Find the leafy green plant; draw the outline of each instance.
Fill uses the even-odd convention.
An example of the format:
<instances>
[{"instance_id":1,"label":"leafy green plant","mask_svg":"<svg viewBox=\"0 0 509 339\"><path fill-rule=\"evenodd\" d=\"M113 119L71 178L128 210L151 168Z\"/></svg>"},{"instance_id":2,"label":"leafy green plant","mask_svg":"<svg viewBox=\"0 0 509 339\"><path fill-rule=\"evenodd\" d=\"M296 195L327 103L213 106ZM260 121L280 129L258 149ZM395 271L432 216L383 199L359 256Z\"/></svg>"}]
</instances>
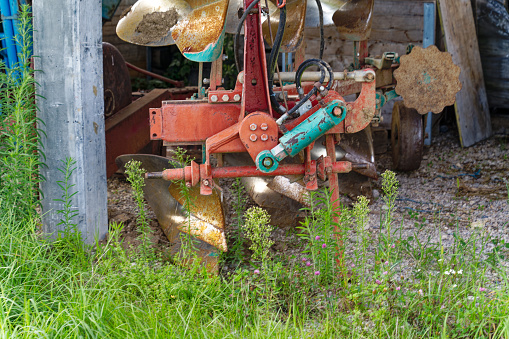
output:
<instances>
[{"instance_id":1,"label":"leafy green plant","mask_svg":"<svg viewBox=\"0 0 509 339\"><path fill-rule=\"evenodd\" d=\"M183 204L182 206L185 217L187 232L183 233L180 233L180 239L181 243L180 252L174 259L183 262L187 262L191 259L197 259L196 248L196 238L191 235L192 222L191 213L194 207L194 199L191 193L191 185L182 180L180 181L172 182L172 184L178 185L180 193L183 198ZM177 147L173 152L170 162L173 166L181 168L189 165L194 159L190 157L185 149ZM193 265L193 269L198 269L199 260L192 260L197 265Z\"/></svg>"},{"instance_id":2,"label":"leafy green plant","mask_svg":"<svg viewBox=\"0 0 509 339\"><path fill-rule=\"evenodd\" d=\"M141 241L141 255L146 259L151 259L154 253L151 246L151 242L150 238L151 232L147 218L146 204L144 198L143 187L145 186L144 175L146 171L141 166L141 162L130 160L125 167L126 168L125 172L128 180L132 186L133 190L133 195L138 207L137 223Z\"/></svg>"},{"instance_id":3,"label":"leafy green plant","mask_svg":"<svg viewBox=\"0 0 509 339\"><path fill-rule=\"evenodd\" d=\"M251 244L249 248L253 251L252 260L264 262L268 258L269 250L274 243L269 237L274 229L270 224L270 217L266 210L259 207L250 207L245 213L245 221L242 227L245 233L246 238L250 240Z\"/></svg>"},{"instance_id":4,"label":"leafy green plant","mask_svg":"<svg viewBox=\"0 0 509 339\"><path fill-rule=\"evenodd\" d=\"M74 206L73 197L79 192L73 191L75 184L72 183L72 177L76 169L76 161L70 157L61 161L62 167L57 169L63 174L63 180L56 181L62 193L61 199L54 199L61 204L61 208L56 213L60 216L60 221L56 226L63 229L58 234L57 239L53 245L61 254L64 260L72 260L84 266L88 258L84 244L82 240L82 234L75 219L79 214L78 210Z\"/></svg>"},{"instance_id":5,"label":"leafy green plant","mask_svg":"<svg viewBox=\"0 0 509 339\"><path fill-rule=\"evenodd\" d=\"M234 213L234 222L228 233L228 239L229 243L228 247L230 249L222 255L225 260L230 260L241 263L244 259L244 249L245 239L242 230L244 223L244 217L243 219L247 204L247 200L245 197L246 192L240 178L236 178L231 188L232 188L233 199L232 206Z\"/></svg>"},{"instance_id":6,"label":"leafy green plant","mask_svg":"<svg viewBox=\"0 0 509 339\"><path fill-rule=\"evenodd\" d=\"M309 207L303 208L303 211L307 211L309 214L298 228L303 232L299 234L300 238L306 241L307 244L304 252L310 256L309 258L304 258L303 262L306 267L312 268L312 275L314 279L323 283L329 283L337 278L338 268L344 269L345 260L344 255L344 241L345 231L349 226L351 222L351 214L345 209L335 210L330 198L332 193L327 189L316 192L310 192L309 197Z\"/></svg>"},{"instance_id":7,"label":"leafy green plant","mask_svg":"<svg viewBox=\"0 0 509 339\"><path fill-rule=\"evenodd\" d=\"M6 213L5 207L16 211L15 218L19 220L28 220L36 216L36 208L39 204L39 183L41 179L38 172L44 158L44 154L40 148L38 124L43 125L37 118L37 113L35 89L36 84L33 77L34 71L31 67L31 51L32 43L31 36L32 28L31 19L28 6L23 6L19 18L18 34L15 40L20 44L19 63L12 69L7 68L4 62L0 60L0 196L4 201L2 213Z\"/></svg>"}]
</instances>

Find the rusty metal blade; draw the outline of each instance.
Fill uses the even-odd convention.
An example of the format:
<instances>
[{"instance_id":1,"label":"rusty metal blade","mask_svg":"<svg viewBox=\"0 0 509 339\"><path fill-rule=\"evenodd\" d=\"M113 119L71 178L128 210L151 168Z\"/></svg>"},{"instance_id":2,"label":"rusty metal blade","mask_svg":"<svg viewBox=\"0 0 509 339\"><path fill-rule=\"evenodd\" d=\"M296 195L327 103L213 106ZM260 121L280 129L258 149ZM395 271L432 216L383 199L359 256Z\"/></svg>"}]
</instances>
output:
<instances>
[{"instance_id":1,"label":"rusty metal blade","mask_svg":"<svg viewBox=\"0 0 509 339\"><path fill-rule=\"evenodd\" d=\"M304 25L306 16L307 4L307 0L287 0L286 9L286 24L281 47L281 52L292 52L296 50L302 42L304 35ZM262 27L265 40L270 46L275 39L279 24L280 11L273 3L269 3L273 6L269 6L269 12L270 16L272 39L269 33L269 29L268 20L265 20Z\"/></svg>"},{"instance_id":2,"label":"rusty metal blade","mask_svg":"<svg viewBox=\"0 0 509 339\"><path fill-rule=\"evenodd\" d=\"M117 35L123 40L135 44L146 46L163 46L170 45L175 43L171 35L171 31L178 21L187 16L192 10L190 4L184 0L138 0L121 18L116 28Z\"/></svg>"},{"instance_id":3,"label":"rusty metal blade","mask_svg":"<svg viewBox=\"0 0 509 339\"><path fill-rule=\"evenodd\" d=\"M207 266L217 266L218 250L227 251L226 242L224 232L224 221L222 205L218 195L200 196L199 190L191 190L190 196L193 201L196 196L195 205L191 210L191 225L197 225L204 226L208 231L212 229L216 232L208 232L209 237L196 236L199 232L194 232L197 239L195 247L198 255ZM185 230L187 215L182 205L177 199L182 199L182 195L174 192L177 185L161 179L151 179L145 181L146 185L144 188L145 198L155 213L159 223L170 242L172 255L180 252L180 232ZM149 172L158 172L171 167L167 158L153 155L134 154L119 156L116 161L119 168L124 169L125 164L131 160L136 160L141 162L144 169ZM205 211L197 211L203 207ZM175 193L177 197L173 196L171 192Z\"/></svg>"},{"instance_id":4,"label":"rusty metal blade","mask_svg":"<svg viewBox=\"0 0 509 339\"><path fill-rule=\"evenodd\" d=\"M146 46L164 46L176 44L184 55L194 61L212 61L219 56L222 49L226 16L229 6L229 0L138 0L120 20L116 28L117 34L121 39L131 43Z\"/></svg>"},{"instance_id":5,"label":"rusty metal blade","mask_svg":"<svg viewBox=\"0 0 509 339\"><path fill-rule=\"evenodd\" d=\"M371 32L374 4L374 0L351 0L345 1L344 5L338 8L338 9L333 15L332 19L342 39L346 39L358 41L367 40Z\"/></svg>"},{"instance_id":6,"label":"rusty metal blade","mask_svg":"<svg viewBox=\"0 0 509 339\"><path fill-rule=\"evenodd\" d=\"M225 23L229 5L229 0L187 0L191 3L192 10L186 17L178 21L172 30L172 36L182 54L187 58L193 61L200 62L210 62L214 61L220 56L222 51L225 31Z\"/></svg>"}]
</instances>

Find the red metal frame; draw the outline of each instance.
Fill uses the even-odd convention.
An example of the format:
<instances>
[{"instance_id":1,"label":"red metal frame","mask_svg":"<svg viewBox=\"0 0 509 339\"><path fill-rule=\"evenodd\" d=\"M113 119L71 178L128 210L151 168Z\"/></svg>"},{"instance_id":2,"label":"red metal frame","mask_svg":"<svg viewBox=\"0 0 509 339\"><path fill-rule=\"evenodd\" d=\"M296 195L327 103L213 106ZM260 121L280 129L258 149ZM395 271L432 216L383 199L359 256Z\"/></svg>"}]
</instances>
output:
<instances>
[{"instance_id":1,"label":"red metal frame","mask_svg":"<svg viewBox=\"0 0 509 339\"><path fill-rule=\"evenodd\" d=\"M150 135L153 140L163 140L170 143L183 145L201 143L205 145L205 156L204 163L200 165L194 162L185 168L169 169L159 173L149 173L146 177L170 180L184 180L193 186L200 184L200 194L212 194L215 178L228 178L258 176L303 175L307 190L316 190L318 186L317 178L328 179L331 192L331 201L337 213L339 213L339 201L338 174L351 172L353 164L347 161L336 161L335 145L340 141L339 133L355 133L367 127L375 114L376 86L374 75L369 74L370 80L365 82L343 81L337 82L324 98L312 98L313 108L299 118L285 124L281 130L291 130L318 110L333 100L344 100L341 95L360 92L359 97L353 102L346 103L348 112L344 121L326 133L326 143L327 155L313 162L310 155L313 144L305 149L305 160L303 164L280 164L276 170L270 173L261 172L255 166L211 167L210 155L216 153L248 152L253 160L261 151L270 150L277 145L282 134L273 117L269 95L267 68L261 22L261 9L258 4L245 21L244 71L239 74L235 89L226 91L221 86L221 61L214 62L212 69L211 82L207 100L166 101L161 108L150 110ZM282 88L290 97L288 101L290 108L297 100L297 93L294 85ZM367 44L361 41L361 61L366 56ZM298 54L297 63L302 62L303 55L302 50ZM307 93L314 84L304 84L304 88ZM245 9L255 0L244 0ZM338 237L338 246L342 249L342 239ZM337 215L333 220L338 221Z\"/></svg>"}]
</instances>

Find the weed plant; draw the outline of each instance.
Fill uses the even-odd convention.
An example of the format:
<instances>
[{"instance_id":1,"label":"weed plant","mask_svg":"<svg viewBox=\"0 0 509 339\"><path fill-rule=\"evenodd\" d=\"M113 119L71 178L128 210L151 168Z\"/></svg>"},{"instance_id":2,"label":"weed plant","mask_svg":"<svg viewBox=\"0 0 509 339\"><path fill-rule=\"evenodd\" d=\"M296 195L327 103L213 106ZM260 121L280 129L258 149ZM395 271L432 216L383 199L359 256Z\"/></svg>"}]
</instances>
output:
<instances>
[{"instance_id":1,"label":"weed plant","mask_svg":"<svg viewBox=\"0 0 509 339\"><path fill-rule=\"evenodd\" d=\"M38 185L40 178L38 172L44 155L40 148L38 124L37 111L35 100L35 82L33 76L34 72L30 66L32 42L31 37L32 28L31 19L28 6L23 6L18 19L19 25L19 34L15 37L21 48L19 56L19 63L13 68L9 69L4 62L0 59L0 195L3 200L1 214L7 213L7 209L17 211L12 216L18 220L29 220L35 216L35 208L38 204L39 190Z\"/></svg>"},{"instance_id":2,"label":"weed plant","mask_svg":"<svg viewBox=\"0 0 509 339\"><path fill-rule=\"evenodd\" d=\"M141 166L141 162L131 160L125 165L126 170L125 171L128 182L131 184L133 191L133 195L138 207L138 216L136 220L139 233L139 237L141 241L140 252L142 258L149 260L153 258L153 252L150 239L151 231L147 217L147 213L146 204L144 198L143 187L145 186L144 175L146 171Z\"/></svg>"},{"instance_id":3,"label":"weed plant","mask_svg":"<svg viewBox=\"0 0 509 339\"><path fill-rule=\"evenodd\" d=\"M61 204L62 208L57 211L60 221L57 225L62 230L58 232L57 238L51 245L61 254L62 260L69 261L73 261L78 265L86 265L86 248L82 240L82 234L78 228L77 222L75 219L79 214L72 199L78 192L74 190L75 184L71 184L73 175L76 169L76 161L69 157L64 160L60 160L63 166L57 169L63 174L64 179L56 182L62 193L61 199L54 199Z\"/></svg>"}]
</instances>

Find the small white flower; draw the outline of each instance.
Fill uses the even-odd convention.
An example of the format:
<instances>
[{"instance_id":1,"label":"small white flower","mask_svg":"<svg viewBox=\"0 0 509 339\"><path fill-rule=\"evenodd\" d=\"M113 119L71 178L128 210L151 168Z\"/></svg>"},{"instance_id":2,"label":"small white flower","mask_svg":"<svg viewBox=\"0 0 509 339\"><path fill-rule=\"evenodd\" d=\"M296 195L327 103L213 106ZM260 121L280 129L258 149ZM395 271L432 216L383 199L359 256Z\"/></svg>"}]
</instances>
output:
<instances>
[{"instance_id":1,"label":"small white flower","mask_svg":"<svg viewBox=\"0 0 509 339\"><path fill-rule=\"evenodd\" d=\"M457 287L457 284L454 284L450 287L454 288Z\"/></svg>"},{"instance_id":2,"label":"small white flower","mask_svg":"<svg viewBox=\"0 0 509 339\"><path fill-rule=\"evenodd\" d=\"M452 269L450 271L451 274L456 274L456 271Z\"/></svg>"},{"instance_id":3,"label":"small white flower","mask_svg":"<svg viewBox=\"0 0 509 339\"><path fill-rule=\"evenodd\" d=\"M439 259L438 262L444 261L443 260L443 259Z\"/></svg>"},{"instance_id":4,"label":"small white flower","mask_svg":"<svg viewBox=\"0 0 509 339\"><path fill-rule=\"evenodd\" d=\"M461 269L457 271L457 274L462 274L463 270Z\"/></svg>"},{"instance_id":5,"label":"small white flower","mask_svg":"<svg viewBox=\"0 0 509 339\"><path fill-rule=\"evenodd\" d=\"M470 301L473 301L474 299L474 297L473 296L469 296L466 298Z\"/></svg>"},{"instance_id":6,"label":"small white flower","mask_svg":"<svg viewBox=\"0 0 509 339\"><path fill-rule=\"evenodd\" d=\"M449 275L451 273L449 271L445 271L444 273L445 275Z\"/></svg>"}]
</instances>

